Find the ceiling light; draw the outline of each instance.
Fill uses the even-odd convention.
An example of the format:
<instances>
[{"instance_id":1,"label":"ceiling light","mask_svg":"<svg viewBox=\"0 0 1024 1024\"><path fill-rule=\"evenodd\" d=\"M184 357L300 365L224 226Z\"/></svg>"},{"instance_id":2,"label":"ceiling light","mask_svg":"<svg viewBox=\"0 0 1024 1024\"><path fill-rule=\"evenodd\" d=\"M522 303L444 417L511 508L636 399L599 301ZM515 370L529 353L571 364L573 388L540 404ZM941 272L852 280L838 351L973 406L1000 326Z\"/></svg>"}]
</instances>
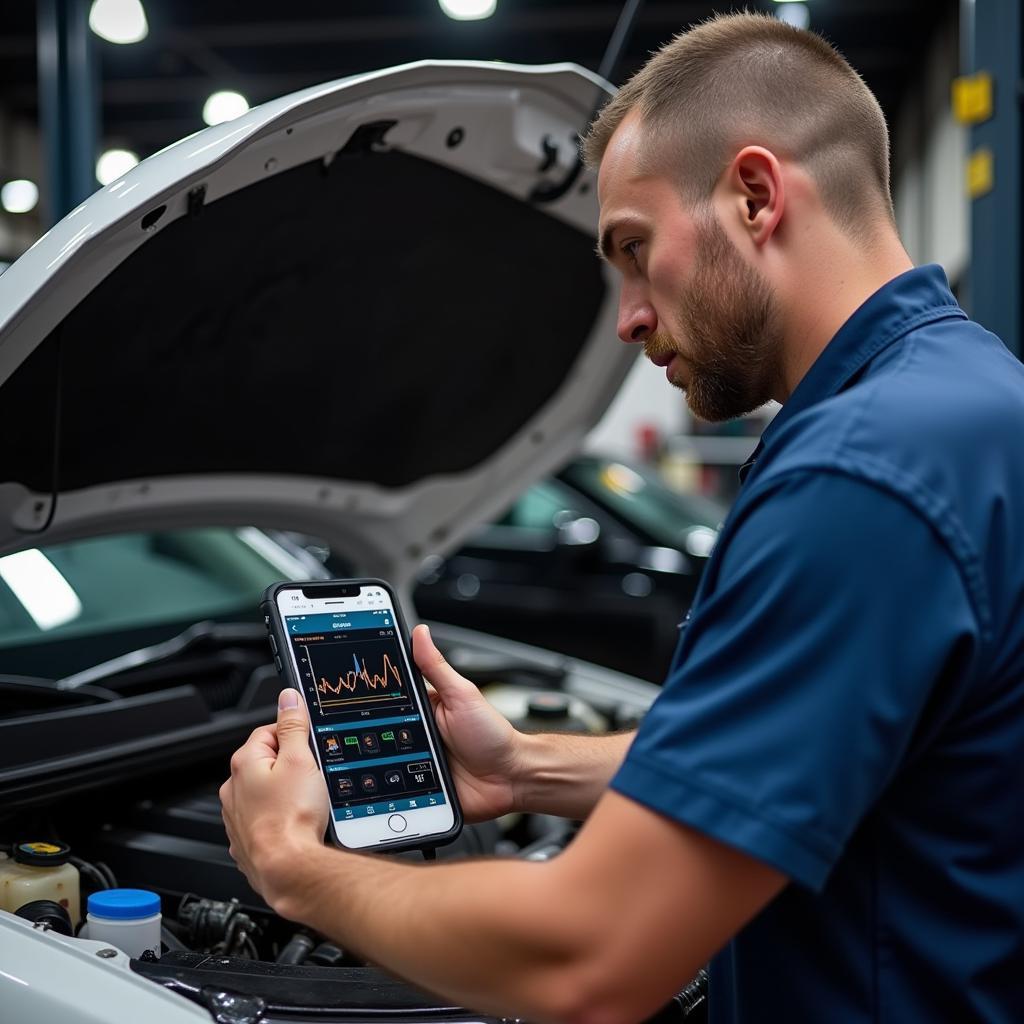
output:
<instances>
[{"instance_id":1,"label":"ceiling light","mask_svg":"<svg viewBox=\"0 0 1024 1024\"><path fill-rule=\"evenodd\" d=\"M206 101L203 108L203 118L206 124L211 126L235 119L249 110L248 101L240 93L233 91L220 91L211 95Z\"/></svg>"},{"instance_id":2,"label":"ceiling light","mask_svg":"<svg viewBox=\"0 0 1024 1024\"><path fill-rule=\"evenodd\" d=\"M777 1L775 12L778 19L798 29L808 29L810 22L810 13L806 4L799 2L781 2Z\"/></svg>"},{"instance_id":3,"label":"ceiling light","mask_svg":"<svg viewBox=\"0 0 1024 1024\"><path fill-rule=\"evenodd\" d=\"M6 182L0 190L0 204L6 212L13 213L26 213L34 209L38 201L38 188L34 182L24 179Z\"/></svg>"},{"instance_id":4,"label":"ceiling light","mask_svg":"<svg viewBox=\"0 0 1024 1024\"><path fill-rule=\"evenodd\" d=\"M140 0L94 0L90 11L89 20L90 29L108 42L119 44L129 44L139 42L148 35L148 26L146 16Z\"/></svg>"},{"instance_id":5,"label":"ceiling light","mask_svg":"<svg viewBox=\"0 0 1024 1024\"><path fill-rule=\"evenodd\" d=\"M134 153L124 149L111 149L104 152L99 158L96 165L96 177L100 184L105 186L115 181L139 163L139 157Z\"/></svg>"},{"instance_id":6,"label":"ceiling light","mask_svg":"<svg viewBox=\"0 0 1024 1024\"><path fill-rule=\"evenodd\" d=\"M477 20L487 18L494 14L497 4L497 0L437 0L443 12L449 17L456 20Z\"/></svg>"}]
</instances>

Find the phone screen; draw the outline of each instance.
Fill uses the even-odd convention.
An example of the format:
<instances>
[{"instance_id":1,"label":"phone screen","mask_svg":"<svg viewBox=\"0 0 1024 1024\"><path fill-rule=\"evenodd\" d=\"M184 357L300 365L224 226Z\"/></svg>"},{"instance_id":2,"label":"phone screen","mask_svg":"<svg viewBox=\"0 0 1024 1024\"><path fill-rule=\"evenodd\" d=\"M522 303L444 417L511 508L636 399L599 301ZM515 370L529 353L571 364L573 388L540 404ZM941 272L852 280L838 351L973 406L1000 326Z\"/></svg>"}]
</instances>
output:
<instances>
[{"instance_id":1,"label":"phone screen","mask_svg":"<svg viewBox=\"0 0 1024 1024\"><path fill-rule=\"evenodd\" d=\"M312 733L328 788L336 832L345 846L364 846L448 831L454 821L438 767L432 740L424 724L420 701L411 684L409 668L389 593L379 586L363 585L355 598L309 598L299 590L280 590L278 604L311 719Z\"/></svg>"}]
</instances>

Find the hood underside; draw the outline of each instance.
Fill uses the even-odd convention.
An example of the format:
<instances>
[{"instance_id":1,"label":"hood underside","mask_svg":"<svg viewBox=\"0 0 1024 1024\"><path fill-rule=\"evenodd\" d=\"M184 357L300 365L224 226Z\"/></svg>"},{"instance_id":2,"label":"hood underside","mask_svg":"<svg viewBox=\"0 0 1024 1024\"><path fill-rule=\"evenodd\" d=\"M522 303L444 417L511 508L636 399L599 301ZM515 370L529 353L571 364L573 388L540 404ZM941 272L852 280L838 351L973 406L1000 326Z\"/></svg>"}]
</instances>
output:
<instances>
[{"instance_id":1,"label":"hood underside","mask_svg":"<svg viewBox=\"0 0 1024 1024\"><path fill-rule=\"evenodd\" d=\"M599 416L628 368L629 354L615 341L609 287L593 249L597 213L592 177L586 173L564 199L544 207L526 201L553 146L558 155L545 174L556 180L570 171L573 140L598 92L593 78L578 69L445 64L409 66L288 97L176 144L86 201L0 279L0 551L33 546L51 513L51 491L61 494L45 536L49 541L118 530L232 522L304 529L327 537L367 572L380 572L402 586L425 554L455 542L528 483L566 458Z\"/></svg>"}]
</instances>

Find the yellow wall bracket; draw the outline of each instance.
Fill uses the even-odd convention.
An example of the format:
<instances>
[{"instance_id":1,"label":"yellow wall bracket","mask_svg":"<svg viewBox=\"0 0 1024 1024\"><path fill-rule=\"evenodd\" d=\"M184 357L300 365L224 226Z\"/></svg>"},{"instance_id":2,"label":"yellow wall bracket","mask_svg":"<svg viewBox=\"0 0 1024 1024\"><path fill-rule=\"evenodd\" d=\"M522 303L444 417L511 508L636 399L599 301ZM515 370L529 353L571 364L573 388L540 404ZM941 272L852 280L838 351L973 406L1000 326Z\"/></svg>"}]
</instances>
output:
<instances>
[{"instance_id":1,"label":"yellow wall bracket","mask_svg":"<svg viewBox=\"0 0 1024 1024\"><path fill-rule=\"evenodd\" d=\"M987 72L983 71L972 75L957 77L952 84L952 103L954 116L958 122L969 125L984 122L993 115L993 85L992 76Z\"/></svg>"},{"instance_id":2,"label":"yellow wall bracket","mask_svg":"<svg viewBox=\"0 0 1024 1024\"><path fill-rule=\"evenodd\" d=\"M987 148L980 148L971 154L968 160L966 170L966 188L969 198L976 199L992 191L994 180L994 159L992 151Z\"/></svg>"}]
</instances>

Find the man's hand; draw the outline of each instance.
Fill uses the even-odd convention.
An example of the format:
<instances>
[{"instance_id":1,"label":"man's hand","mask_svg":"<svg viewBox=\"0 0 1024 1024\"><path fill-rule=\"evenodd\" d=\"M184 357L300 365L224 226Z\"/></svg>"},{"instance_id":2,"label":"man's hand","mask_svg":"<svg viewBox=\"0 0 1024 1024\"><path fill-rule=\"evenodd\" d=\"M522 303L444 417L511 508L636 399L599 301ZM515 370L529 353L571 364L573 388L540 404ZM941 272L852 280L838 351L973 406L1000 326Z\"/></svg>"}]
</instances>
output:
<instances>
[{"instance_id":1,"label":"man's hand","mask_svg":"<svg viewBox=\"0 0 1024 1024\"><path fill-rule=\"evenodd\" d=\"M434 644L427 626L419 625L412 632L413 655L420 670L431 686L430 697L441 736L447 749L448 760L466 821L472 822L492 819L516 809L515 786L521 765L521 742L524 738L482 695L476 685L462 676L449 665Z\"/></svg>"},{"instance_id":2,"label":"man's hand","mask_svg":"<svg viewBox=\"0 0 1024 1024\"><path fill-rule=\"evenodd\" d=\"M296 852L322 845L330 811L324 778L308 745L309 723L299 692L287 688L280 693L277 724L258 727L231 759L231 776L220 788L223 817L230 842L229 852L253 888L273 906L286 864L297 865Z\"/></svg>"}]
</instances>

